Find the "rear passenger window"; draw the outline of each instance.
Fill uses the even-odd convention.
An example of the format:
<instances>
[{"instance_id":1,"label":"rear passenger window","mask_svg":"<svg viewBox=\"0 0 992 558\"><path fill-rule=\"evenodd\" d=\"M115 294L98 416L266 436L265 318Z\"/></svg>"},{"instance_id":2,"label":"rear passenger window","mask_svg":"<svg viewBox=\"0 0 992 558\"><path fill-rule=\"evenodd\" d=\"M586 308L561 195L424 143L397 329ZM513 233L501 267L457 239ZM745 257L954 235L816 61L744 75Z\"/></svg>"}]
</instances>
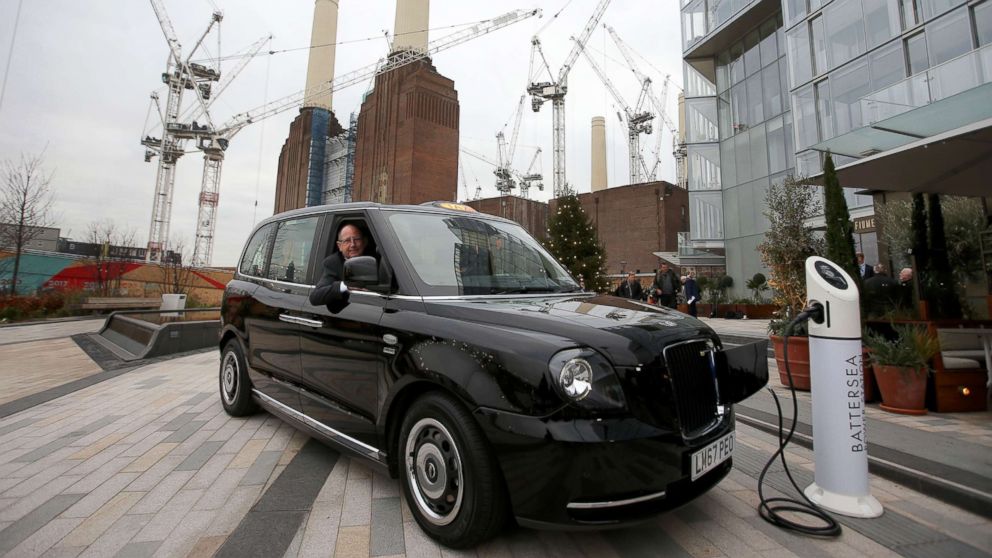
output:
<instances>
[{"instance_id":1,"label":"rear passenger window","mask_svg":"<svg viewBox=\"0 0 992 558\"><path fill-rule=\"evenodd\" d=\"M249 242L239 265L239 271L243 274L258 277L262 277L265 272L265 261L272 234L276 227L275 223L271 223L259 229L254 235Z\"/></svg>"},{"instance_id":2,"label":"rear passenger window","mask_svg":"<svg viewBox=\"0 0 992 558\"><path fill-rule=\"evenodd\" d=\"M305 279L315 237L315 232L319 216L305 218L280 221L276 234L269 266L266 277L273 280L294 283L302 283Z\"/></svg>"}]
</instances>

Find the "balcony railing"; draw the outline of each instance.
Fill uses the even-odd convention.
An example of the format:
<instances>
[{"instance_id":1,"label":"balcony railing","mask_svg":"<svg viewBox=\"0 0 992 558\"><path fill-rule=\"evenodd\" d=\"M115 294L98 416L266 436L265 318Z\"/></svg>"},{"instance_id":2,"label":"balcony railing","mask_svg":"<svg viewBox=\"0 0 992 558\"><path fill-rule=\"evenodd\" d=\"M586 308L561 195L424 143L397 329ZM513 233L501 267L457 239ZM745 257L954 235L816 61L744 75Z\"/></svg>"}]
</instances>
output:
<instances>
[{"instance_id":1,"label":"balcony railing","mask_svg":"<svg viewBox=\"0 0 992 558\"><path fill-rule=\"evenodd\" d=\"M992 44L983 47L948 61L861 98L860 101L862 113L866 121L865 125L871 125L909 111L952 96L987 83L992 82Z\"/></svg>"}]
</instances>

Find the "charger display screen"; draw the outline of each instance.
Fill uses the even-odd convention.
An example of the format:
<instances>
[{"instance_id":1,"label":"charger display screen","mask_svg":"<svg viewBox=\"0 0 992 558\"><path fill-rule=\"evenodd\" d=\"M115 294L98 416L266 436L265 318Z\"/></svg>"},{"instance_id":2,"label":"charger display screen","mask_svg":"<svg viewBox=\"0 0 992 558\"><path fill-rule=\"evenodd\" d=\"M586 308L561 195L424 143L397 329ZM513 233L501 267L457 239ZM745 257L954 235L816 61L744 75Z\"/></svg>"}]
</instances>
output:
<instances>
[{"instance_id":1,"label":"charger display screen","mask_svg":"<svg viewBox=\"0 0 992 558\"><path fill-rule=\"evenodd\" d=\"M822 261L814 261L814 267L818 274L833 287L842 290L846 290L848 287L848 283L838 269L826 262Z\"/></svg>"}]
</instances>

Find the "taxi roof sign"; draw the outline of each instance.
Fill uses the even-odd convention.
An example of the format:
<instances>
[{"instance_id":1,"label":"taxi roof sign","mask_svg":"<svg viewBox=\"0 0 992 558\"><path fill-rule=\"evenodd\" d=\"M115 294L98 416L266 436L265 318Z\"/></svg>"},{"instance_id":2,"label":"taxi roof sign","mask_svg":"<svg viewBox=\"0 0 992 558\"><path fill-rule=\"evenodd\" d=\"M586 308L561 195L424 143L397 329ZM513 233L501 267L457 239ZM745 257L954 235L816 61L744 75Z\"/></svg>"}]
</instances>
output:
<instances>
[{"instance_id":1,"label":"taxi roof sign","mask_svg":"<svg viewBox=\"0 0 992 558\"><path fill-rule=\"evenodd\" d=\"M460 203L441 201L434 201L430 202L426 202L421 205L426 205L455 211L472 212L478 212L473 207Z\"/></svg>"}]
</instances>

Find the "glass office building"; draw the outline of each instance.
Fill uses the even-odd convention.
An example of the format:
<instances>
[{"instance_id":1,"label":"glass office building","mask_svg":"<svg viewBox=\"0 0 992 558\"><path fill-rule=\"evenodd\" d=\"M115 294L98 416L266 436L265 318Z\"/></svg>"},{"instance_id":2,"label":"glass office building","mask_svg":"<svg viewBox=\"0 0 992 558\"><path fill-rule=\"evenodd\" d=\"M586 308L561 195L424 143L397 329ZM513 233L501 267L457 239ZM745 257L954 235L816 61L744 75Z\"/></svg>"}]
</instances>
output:
<instances>
[{"instance_id":1,"label":"glass office building","mask_svg":"<svg viewBox=\"0 0 992 558\"><path fill-rule=\"evenodd\" d=\"M764 199L769 184L791 174L816 178L821 172L823 155L830 150L840 173L853 220L868 219L873 213L872 196L854 194L860 190L899 190L899 184L888 184L885 154L912 148L915 142L979 124L992 117L992 0L681 0L684 65L687 167L691 214L690 241L697 249L725 249L727 273L740 285L763 268L755 251L768 227ZM860 227L856 240L870 263L878 260L878 250L872 226Z\"/></svg>"}]
</instances>

